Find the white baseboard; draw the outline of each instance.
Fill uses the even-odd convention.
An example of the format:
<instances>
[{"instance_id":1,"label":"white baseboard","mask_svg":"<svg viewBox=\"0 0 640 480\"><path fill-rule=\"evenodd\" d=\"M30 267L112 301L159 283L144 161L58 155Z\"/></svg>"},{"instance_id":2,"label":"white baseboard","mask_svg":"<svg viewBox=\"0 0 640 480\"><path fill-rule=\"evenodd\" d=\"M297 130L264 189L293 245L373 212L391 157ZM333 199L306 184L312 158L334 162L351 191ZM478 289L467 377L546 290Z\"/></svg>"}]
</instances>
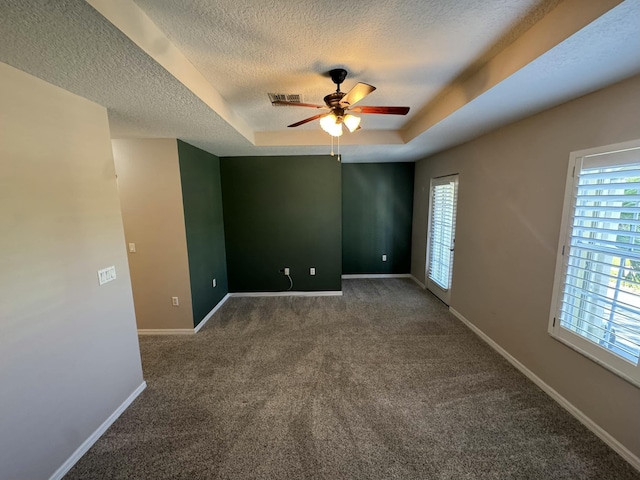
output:
<instances>
[{"instance_id":1,"label":"white baseboard","mask_svg":"<svg viewBox=\"0 0 640 480\"><path fill-rule=\"evenodd\" d=\"M372 279L395 278L409 278L411 279L422 288L426 290L426 285L420 281L414 276L411 274L344 274L340 277L343 279Z\"/></svg>"},{"instance_id":2,"label":"white baseboard","mask_svg":"<svg viewBox=\"0 0 640 480\"><path fill-rule=\"evenodd\" d=\"M278 292L239 292L228 294L232 297L269 297L292 296L305 296L309 297L324 296L342 296L344 292L340 291L282 291Z\"/></svg>"},{"instance_id":3,"label":"white baseboard","mask_svg":"<svg viewBox=\"0 0 640 480\"><path fill-rule=\"evenodd\" d=\"M233 294L227 293L222 299L203 319L195 328L191 329L138 329L137 331L138 335L192 335L198 332L216 312Z\"/></svg>"},{"instance_id":4,"label":"white baseboard","mask_svg":"<svg viewBox=\"0 0 640 480\"><path fill-rule=\"evenodd\" d=\"M202 320L194 329L194 333L197 333L208 321L222 306L226 301L230 298L231 294L227 293L221 300Z\"/></svg>"},{"instance_id":5,"label":"white baseboard","mask_svg":"<svg viewBox=\"0 0 640 480\"><path fill-rule=\"evenodd\" d=\"M409 274L344 274L340 277L343 279L373 279L394 278L409 278L412 276Z\"/></svg>"},{"instance_id":6,"label":"white baseboard","mask_svg":"<svg viewBox=\"0 0 640 480\"><path fill-rule=\"evenodd\" d=\"M342 296L342 291L314 291L308 292L286 291L280 292L248 292L228 293L223 298L203 319L194 329L137 329L138 335L192 335L200 331L208 321L229 298L234 297L264 297L287 296Z\"/></svg>"},{"instance_id":7,"label":"white baseboard","mask_svg":"<svg viewBox=\"0 0 640 480\"><path fill-rule=\"evenodd\" d=\"M540 388L561 406L578 420L605 443L615 451L635 468L640 471L640 459L605 430L555 390L536 375L462 315L450 306L449 311L460 320L470 329L491 347Z\"/></svg>"},{"instance_id":8,"label":"white baseboard","mask_svg":"<svg viewBox=\"0 0 640 480\"><path fill-rule=\"evenodd\" d=\"M411 279L423 289L426 289L426 285L417 279L415 276L411 275L410 274Z\"/></svg>"},{"instance_id":9,"label":"white baseboard","mask_svg":"<svg viewBox=\"0 0 640 480\"><path fill-rule=\"evenodd\" d=\"M190 329L138 329L137 331L138 335L191 335L195 334L194 329Z\"/></svg>"},{"instance_id":10,"label":"white baseboard","mask_svg":"<svg viewBox=\"0 0 640 480\"><path fill-rule=\"evenodd\" d=\"M141 393L147 387L146 382L143 381L129 396L76 450L73 453L52 475L49 480L61 480L64 476L93 445L115 421Z\"/></svg>"}]
</instances>

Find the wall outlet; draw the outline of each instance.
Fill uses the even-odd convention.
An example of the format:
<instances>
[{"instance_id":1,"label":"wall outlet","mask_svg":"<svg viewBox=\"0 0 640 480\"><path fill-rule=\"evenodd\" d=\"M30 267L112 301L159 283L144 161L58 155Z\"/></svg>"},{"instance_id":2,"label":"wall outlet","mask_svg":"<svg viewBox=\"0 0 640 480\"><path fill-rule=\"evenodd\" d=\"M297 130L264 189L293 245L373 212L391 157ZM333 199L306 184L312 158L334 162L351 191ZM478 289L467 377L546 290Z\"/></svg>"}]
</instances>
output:
<instances>
[{"instance_id":1,"label":"wall outlet","mask_svg":"<svg viewBox=\"0 0 640 480\"><path fill-rule=\"evenodd\" d=\"M385 262L387 261L387 256L388 255L384 254L382 256L382 261Z\"/></svg>"},{"instance_id":2,"label":"wall outlet","mask_svg":"<svg viewBox=\"0 0 640 480\"><path fill-rule=\"evenodd\" d=\"M130 254L131 253L136 253L136 244L134 243L129 243L128 245Z\"/></svg>"},{"instance_id":3,"label":"wall outlet","mask_svg":"<svg viewBox=\"0 0 640 480\"><path fill-rule=\"evenodd\" d=\"M212 281L212 285L214 288L217 287L217 282L215 278Z\"/></svg>"},{"instance_id":4,"label":"wall outlet","mask_svg":"<svg viewBox=\"0 0 640 480\"><path fill-rule=\"evenodd\" d=\"M104 269L98 270L99 286L112 281L116 279L116 273L115 266L111 266Z\"/></svg>"},{"instance_id":5,"label":"wall outlet","mask_svg":"<svg viewBox=\"0 0 640 480\"><path fill-rule=\"evenodd\" d=\"M178 297L172 297L172 305L177 307L178 305L179 307L179 301Z\"/></svg>"},{"instance_id":6,"label":"wall outlet","mask_svg":"<svg viewBox=\"0 0 640 480\"><path fill-rule=\"evenodd\" d=\"M316 271L315 267L310 267L310 269L309 273L311 276L315 276L316 275Z\"/></svg>"}]
</instances>

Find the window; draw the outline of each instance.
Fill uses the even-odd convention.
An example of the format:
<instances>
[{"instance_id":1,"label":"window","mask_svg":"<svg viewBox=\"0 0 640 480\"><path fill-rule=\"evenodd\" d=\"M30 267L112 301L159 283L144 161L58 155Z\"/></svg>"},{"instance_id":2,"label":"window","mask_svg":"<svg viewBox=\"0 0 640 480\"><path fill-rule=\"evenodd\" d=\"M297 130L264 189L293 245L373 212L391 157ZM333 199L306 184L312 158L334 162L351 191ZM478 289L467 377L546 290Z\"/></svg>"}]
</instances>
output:
<instances>
[{"instance_id":1,"label":"window","mask_svg":"<svg viewBox=\"0 0 640 480\"><path fill-rule=\"evenodd\" d=\"M640 141L574 153L570 161L549 331L552 335L640 387Z\"/></svg>"},{"instance_id":2,"label":"window","mask_svg":"<svg viewBox=\"0 0 640 480\"><path fill-rule=\"evenodd\" d=\"M458 179L457 175L432 179L431 192L428 256L428 279L445 291L449 290L451 283L453 256Z\"/></svg>"}]
</instances>

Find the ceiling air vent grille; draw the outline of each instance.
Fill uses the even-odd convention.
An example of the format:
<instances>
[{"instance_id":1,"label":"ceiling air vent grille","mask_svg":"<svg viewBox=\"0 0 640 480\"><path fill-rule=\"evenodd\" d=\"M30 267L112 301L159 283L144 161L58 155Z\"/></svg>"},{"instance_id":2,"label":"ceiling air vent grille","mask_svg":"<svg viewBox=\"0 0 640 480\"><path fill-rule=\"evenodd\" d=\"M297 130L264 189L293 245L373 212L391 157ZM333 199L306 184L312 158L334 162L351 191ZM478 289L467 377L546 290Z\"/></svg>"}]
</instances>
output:
<instances>
[{"instance_id":1,"label":"ceiling air vent grille","mask_svg":"<svg viewBox=\"0 0 640 480\"><path fill-rule=\"evenodd\" d=\"M284 101L294 103L302 103L302 94L296 94L274 93L268 93L269 98L272 103L278 101ZM278 104L274 106L279 106Z\"/></svg>"}]
</instances>

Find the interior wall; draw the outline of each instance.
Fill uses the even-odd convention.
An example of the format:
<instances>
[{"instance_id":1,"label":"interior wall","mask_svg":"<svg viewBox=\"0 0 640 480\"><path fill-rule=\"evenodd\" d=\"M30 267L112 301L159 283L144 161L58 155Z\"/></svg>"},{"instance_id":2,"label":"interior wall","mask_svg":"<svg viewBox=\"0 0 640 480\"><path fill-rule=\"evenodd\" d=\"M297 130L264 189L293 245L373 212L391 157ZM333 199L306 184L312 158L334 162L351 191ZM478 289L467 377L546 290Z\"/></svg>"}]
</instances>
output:
<instances>
[{"instance_id":1,"label":"interior wall","mask_svg":"<svg viewBox=\"0 0 640 480\"><path fill-rule=\"evenodd\" d=\"M406 274L410 272L411 262L411 242L414 176L414 163L355 163L342 165L342 247L343 274ZM387 261L382 260L383 255L387 255Z\"/></svg>"},{"instance_id":2,"label":"interior wall","mask_svg":"<svg viewBox=\"0 0 640 480\"><path fill-rule=\"evenodd\" d=\"M569 154L574 151L640 138L640 75L633 78L507 126L460 146L420 161L416 167L413 227L412 275L424 280L427 230L429 182L432 177L459 173L459 198L451 306L636 455L640 458L640 390L597 364L552 338L547 332Z\"/></svg>"},{"instance_id":3,"label":"interior wall","mask_svg":"<svg viewBox=\"0 0 640 480\"><path fill-rule=\"evenodd\" d=\"M228 292L227 269L223 219L220 162L218 157L179 140L178 149L188 255L194 323L196 327L203 319L222 299ZM217 286L212 287L214 278Z\"/></svg>"},{"instance_id":4,"label":"interior wall","mask_svg":"<svg viewBox=\"0 0 640 480\"><path fill-rule=\"evenodd\" d=\"M0 243L0 444L0 477L4 479L49 478L72 454L143 382L133 304L106 109L4 64L0 63L0 215L3 221ZM97 270L114 265L118 278L99 287Z\"/></svg>"},{"instance_id":5,"label":"interior wall","mask_svg":"<svg viewBox=\"0 0 640 480\"><path fill-rule=\"evenodd\" d=\"M230 292L251 292L284 291L290 288L289 280L279 271L285 267L290 268L294 291L340 291L341 285L341 164L329 156L291 156L287 157L234 157L221 159L222 185L229 286ZM315 277L308 274L311 267L317 268Z\"/></svg>"},{"instance_id":6,"label":"interior wall","mask_svg":"<svg viewBox=\"0 0 640 480\"><path fill-rule=\"evenodd\" d=\"M194 329L188 257L177 142L177 139L119 139L112 142L125 235L127 244L135 243L136 253L128 252L138 330L168 329ZM179 306L172 306L172 297L178 297Z\"/></svg>"}]
</instances>

